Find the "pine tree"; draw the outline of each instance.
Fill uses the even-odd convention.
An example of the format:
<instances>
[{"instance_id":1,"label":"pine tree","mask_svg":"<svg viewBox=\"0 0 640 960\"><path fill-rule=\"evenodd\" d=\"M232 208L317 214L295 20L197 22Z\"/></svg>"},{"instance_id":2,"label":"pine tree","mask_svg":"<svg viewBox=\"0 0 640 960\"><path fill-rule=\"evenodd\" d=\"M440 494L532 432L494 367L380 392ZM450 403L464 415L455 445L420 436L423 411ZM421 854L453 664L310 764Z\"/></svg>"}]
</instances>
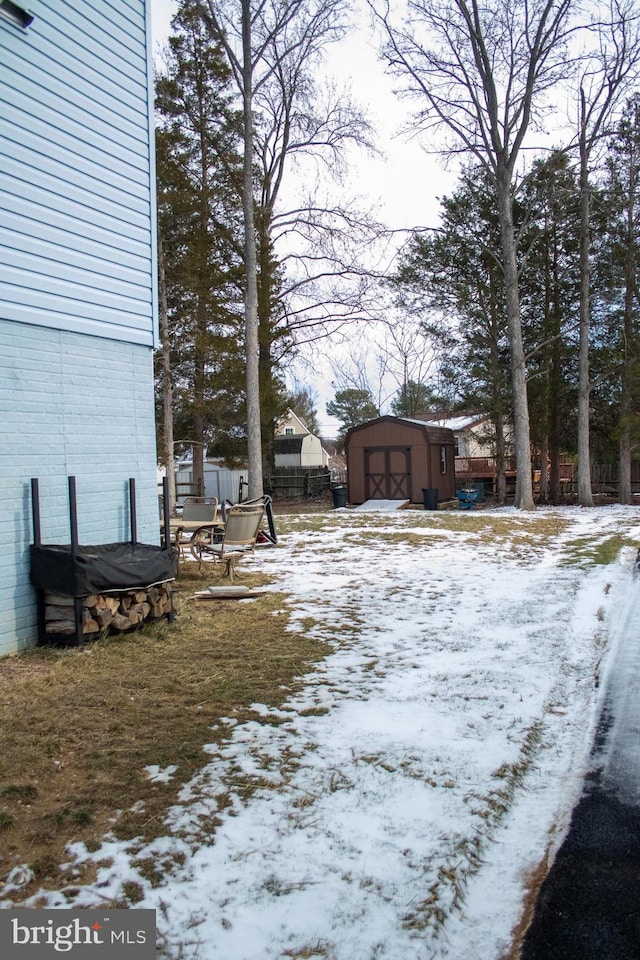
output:
<instances>
[{"instance_id":1,"label":"pine tree","mask_svg":"<svg viewBox=\"0 0 640 960\"><path fill-rule=\"evenodd\" d=\"M166 73L156 79L156 104L159 122L156 138L159 228L163 247L174 387L176 444L183 440L193 447L195 488L203 492L203 455L205 447L226 456L244 459L242 447L246 414L244 407L241 317L238 306L242 280L242 257L237 241L241 212L238 196L240 169L238 149L239 127L229 92L230 74L219 49L208 40L196 3L185 0L173 22L175 33L169 40Z\"/></svg>"},{"instance_id":2,"label":"pine tree","mask_svg":"<svg viewBox=\"0 0 640 960\"><path fill-rule=\"evenodd\" d=\"M440 376L447 393L457 396L457 406L487 411L493 424L497 472L497 495L501 502L505 499L507 455L504 423L512 409L509 398L508 336L503 273L500 264L500 229L486 173L476 165L463 172L457 191L441 201L441 227L431 235L414 235L392 284L398 295L398 305L413 313L433 338L439 358Z\"/></svg>"},{"instance_id":3,"label":"pine tree","mask_svg":"<svg viewBox=\"0 0 640 960\"><path fill-rule=\"evenodd\" d=\"M634 452L640 448L640 324L638 301L640 290L640 95L636 94L628 101L614 137L611 139L607 162L607 177L604 186L604 198L609 221L607 237L600 259L606 258L605 290L606 312L612 348L610 375L605 380L607 394L618 397L617 421L614 434L619 439L619 502L628 504L632 502L631 467Z\"/></svg>"}]
</instances>

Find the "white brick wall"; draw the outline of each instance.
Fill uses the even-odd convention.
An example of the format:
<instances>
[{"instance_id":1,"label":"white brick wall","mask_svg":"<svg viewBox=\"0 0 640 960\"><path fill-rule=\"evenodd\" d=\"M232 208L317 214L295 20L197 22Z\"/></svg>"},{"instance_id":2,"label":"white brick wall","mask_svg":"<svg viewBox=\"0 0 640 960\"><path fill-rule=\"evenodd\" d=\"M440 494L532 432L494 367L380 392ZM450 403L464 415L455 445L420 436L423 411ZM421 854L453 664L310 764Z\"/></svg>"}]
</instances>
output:
<instances>
[{"instance_id":1,"label":"white brick wall","mask_svg":"<svg viewBox=\"0 0 640 960\"><path fill-rule=\"evenodd\" d=\"M29 581L29 544L33 541L30 487L30 477L40 478L42 540L46 543L69 543L68 498L68 475L77 476L79 541L86 544L119 541L129 539L128 477L136 477L138 540L157 544L159 535L153 397L153 356L149 347L0 320L0 656L29 646L36 640L35 595Z\"/></svg>"}]
</instances>

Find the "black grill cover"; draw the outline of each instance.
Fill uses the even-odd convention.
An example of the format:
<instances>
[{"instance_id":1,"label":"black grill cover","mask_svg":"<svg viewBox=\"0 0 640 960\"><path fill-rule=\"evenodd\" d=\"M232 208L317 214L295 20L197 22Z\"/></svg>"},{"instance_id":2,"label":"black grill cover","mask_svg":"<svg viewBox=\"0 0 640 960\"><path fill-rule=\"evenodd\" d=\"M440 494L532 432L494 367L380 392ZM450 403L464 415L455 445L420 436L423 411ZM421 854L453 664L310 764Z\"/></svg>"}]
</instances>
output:
<instances>
[{"instance_id":1,"label":"black grill cover","mask_svg":"<svg viewBox=\"0 0 640 960\"><path fill-rule=\"evenodd\" d=\"M81 597L113 590L143 587L176 578L177 554L175 549L165 550L159 546L147 544L112 543L93 546L78 546L72 556L71 545L31 545L31 582L37 588L70 596Z\"/></svg>"}]
</instances>

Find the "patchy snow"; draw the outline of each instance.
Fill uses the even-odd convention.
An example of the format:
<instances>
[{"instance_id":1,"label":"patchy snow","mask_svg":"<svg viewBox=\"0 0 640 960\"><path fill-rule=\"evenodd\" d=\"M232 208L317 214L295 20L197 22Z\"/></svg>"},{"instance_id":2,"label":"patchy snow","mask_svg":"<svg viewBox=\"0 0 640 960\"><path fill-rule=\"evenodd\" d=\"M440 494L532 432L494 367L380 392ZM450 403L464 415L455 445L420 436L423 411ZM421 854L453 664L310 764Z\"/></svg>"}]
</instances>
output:
<instances>
[{"instance_id":1,"label":"patchy snow","mask_svg":"<svg viewBox=\"0 0 640 960\"><path fill-rule=\"evenodd\" d=\"M151 782L161 783L167 783L171 781L178 769L177 765L169 765L163 768L158 765L148 765L144 769Z\"/></svg>"},{"instance_id":2,"label":"patchy snow","mask_svg":"<svg viewBox=\"0 0 640 960\"><path fill-rule=\"evenodd\" d=\"M222 744L208 746L209 762L183 790L167 821L166 836L131 855L125 843L108 840L92 856L78 843L69 850L76 858L100 861L95 884L81 889L72 904L87 907L120 897L124 881L137 881L145 892L139 907L156 908L162 954L174 960L268 960L292 956L337 960L498 960L507 950L522 911L528 875L561 836L581 785L598 707L598 672L606 661L608 634L624 646L624 613L638 588L632 577L632 550L613 566L594 566L587 556L590 544L617 534L640 538L640 510L609 506L598 510L552 509L529 515L506 509L448 514L408 511L371 515L341 510L315 519L315 533L308 535L308 518L293 518L280 546L246 560L276 578L275 586L289 594L293 628L330 641L334 652L309 675L303 690L278 710L256 703L253 721L222 720L227 735ZM162 885L152 887L134 863L150 856L169 866ZM260 785L247 801L232 787L239 773ZM543 519L551 526L551 536L529 543L526 529ZM45 895L50 906L69 907L63 892ZM232 804L218 809L218 798L231 790ZM212 814L220 820L214 835L206 833ZM582 547L583 560L566 563Z\"/></svg>"}]
</instances>

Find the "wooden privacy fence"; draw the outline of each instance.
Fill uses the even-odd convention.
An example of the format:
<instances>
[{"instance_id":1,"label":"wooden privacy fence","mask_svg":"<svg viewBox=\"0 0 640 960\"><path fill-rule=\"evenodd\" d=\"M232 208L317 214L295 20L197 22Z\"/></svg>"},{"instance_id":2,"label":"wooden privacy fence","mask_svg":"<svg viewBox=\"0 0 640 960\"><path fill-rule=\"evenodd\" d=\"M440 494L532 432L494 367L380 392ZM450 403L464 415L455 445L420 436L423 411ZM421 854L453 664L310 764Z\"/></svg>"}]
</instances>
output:
<instances>
[{"instance_id":1,"label":"wooden privacy fence","mask_svg":"<svg viewBox=\"0 0 640 960\"><path fill-rule=\"evenodd\" d=\"M604 493L609 492L618 494L619 489L619 463L611 464L593 464L591 473L594 492L600 492ZM631 465L631 488L632 492L636 493L640 492L640 461L634 461Z\"/></svg>"},{"instance_id":2,"label":"wooden privacy fence","mask_svg":"<svg viewBox=\"0 0 640 960\"><path fill-rule=\"evenodd\" d=\"M300 498L317 496L330 488L330 472L328 468L320 467L295 467L279 467L273 470L271 477L271 485L274 498Z\"/></svg>"}]
</instances>

